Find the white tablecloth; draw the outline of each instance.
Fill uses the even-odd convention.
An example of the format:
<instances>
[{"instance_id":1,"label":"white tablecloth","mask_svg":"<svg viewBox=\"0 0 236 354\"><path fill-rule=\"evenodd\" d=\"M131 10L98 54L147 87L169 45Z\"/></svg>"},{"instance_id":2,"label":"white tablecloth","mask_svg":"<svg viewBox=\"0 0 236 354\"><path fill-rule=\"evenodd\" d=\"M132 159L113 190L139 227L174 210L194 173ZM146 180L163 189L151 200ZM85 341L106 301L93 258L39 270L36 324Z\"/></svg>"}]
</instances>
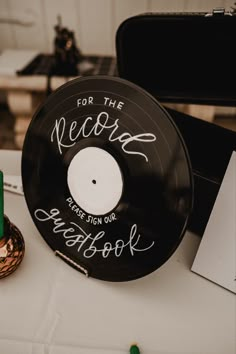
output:
<instances>
[{"instance_id":1,"label":"white tablecloth","mask_svg":"<svg viewBox=\"0 0 236 354\"><path fill-rule=\"evenodd\" d=\"M187 232L181 244L170 260L154 273L135 281L120 283L105 282L86 277L63 262L60 258L56 257L36 229L30 216L23 196L5 192L5 214L21 229L26 245L25 258L19 268L9 277L0 280L0 354L125 354L129 352L129 347L132 342L137 342L143 354L236 354L236 343L235 339L236 327L235 319L236 297L230 292L190 271L200 240L197 236ZM7 174L20 174L21 153L12 151L0 151L0 169Z\"/></svg>"}]
</instances>

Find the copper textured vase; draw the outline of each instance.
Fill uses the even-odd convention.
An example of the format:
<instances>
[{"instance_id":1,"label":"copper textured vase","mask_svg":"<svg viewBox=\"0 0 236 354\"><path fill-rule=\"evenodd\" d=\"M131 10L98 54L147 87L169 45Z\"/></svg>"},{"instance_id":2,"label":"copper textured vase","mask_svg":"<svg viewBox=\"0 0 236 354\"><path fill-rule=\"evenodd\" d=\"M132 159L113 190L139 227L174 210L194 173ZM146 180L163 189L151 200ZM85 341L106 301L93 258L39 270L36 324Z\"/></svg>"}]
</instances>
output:
<instances>
[{"instance_id":1,"label":"copper textured vase","mask_svg":"<svg viewBox=\"0 0 236 354\"><path fill-rule=\"evenodd\" d=\"M4 217L4 236L0 240L0 279L5 277L13 273L17 269L21 262L24 256L25 250L25 243L22 235L19 229L12 223L10 221L5 215Z\"/></svg>"}]
</instances>

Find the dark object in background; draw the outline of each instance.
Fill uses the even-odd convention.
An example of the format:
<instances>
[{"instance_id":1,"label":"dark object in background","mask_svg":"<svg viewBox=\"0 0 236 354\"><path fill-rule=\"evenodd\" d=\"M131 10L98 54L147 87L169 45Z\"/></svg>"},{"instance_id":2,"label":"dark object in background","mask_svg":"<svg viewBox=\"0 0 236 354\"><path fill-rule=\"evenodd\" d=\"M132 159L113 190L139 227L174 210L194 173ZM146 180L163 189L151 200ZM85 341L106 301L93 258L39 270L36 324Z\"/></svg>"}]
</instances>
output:
<instances>
[{"instance_id":1,"label":"dark object in background","mask_svg":"<svg viewBox=\"0 0 236 354\"><path fill-rule=\"evenodd\" d=\"M76 44L76 41L74 36L74 32L69 30L65 27L62 27L61 22L61 18L62 17L58 16L58 24L55 26L56 36L54 40L54 49L55 63L53 72L59 75L71 76L75 76L79 74L78 63L82 61L83 57L81 53Z\"/></svg>"},{"instance_id":2,"label":"dark object in background","mask_svg":"<svg viewBox=\"0 0 236 354\"><path fill-rule=\"evenodd\" d=\"M83 70L80 67L80 62L79 65L79 71L81 76L100 75L104 75L117 76L116 58L111 56L106 56L84 55L84 58L81 64L84 62L91 63L90 68ZM39 54L29 63L21 70L16 73L19 75L25 76L36 75L51 75L53 64L54 66L54 56L49 54ZM54 76L57 76L56 72Z\"/></svg>"},{"instance_id":3,"label":"dark object in background","mask_svg":"<svg viewBox=\"0 0 236 354\"><path fill-rule=\"evenodd\" d=\"M190 103L236 106L236 92L235 87L236 73L233 69L236 58L234 46L236 25L236 17L235 12L227 13L222 9L211 13L148 14L132 17L121 24L116 35L117 63L119 75L143 87L161 102ZM215 125L173 110L167 109L180 131L188 148L194 176L194 203L193 212L189 222L189 229L202 236L206 226L233 150L236 150L236 133ZM224 72L223 68L232 68L229 73Z\"/></svg>"},{"instance_id":4,"label":"dark object in background","mask_svg":"<svg viewBox=\"0 0 236 354\"><path fill-rule=\"evenodd\" d=\"M77 47L74 33L66 28L61 26L61 20L58 16L58 25L55 26L56 36L54 40L54 54L39 54L29 63L23 68L16 73L19 75L24 75L28 76L33 75L46 75L48 78L48 85L47 94L51 93L50 80L51 76L79 76L102 75L117 76L116 58L112 56L107 56L83 55L78 47Z\"/></svg>"}]
</instances>

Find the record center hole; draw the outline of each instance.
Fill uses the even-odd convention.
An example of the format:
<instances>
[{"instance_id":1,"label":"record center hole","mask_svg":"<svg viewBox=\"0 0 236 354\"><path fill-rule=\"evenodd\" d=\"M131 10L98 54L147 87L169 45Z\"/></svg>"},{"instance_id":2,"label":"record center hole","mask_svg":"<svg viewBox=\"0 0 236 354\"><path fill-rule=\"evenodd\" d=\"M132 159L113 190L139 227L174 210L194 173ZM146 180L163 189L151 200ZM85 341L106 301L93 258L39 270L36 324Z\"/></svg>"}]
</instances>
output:
<instances>
[{"instance_id":1,"label":"record center hole","mask_svg":"<svg viewBox=\"0 0 236 354\"><path fill-rule=\"evenodd\" d=\"M98 183L96 181L96 180L93 179L92 182L94 184Z\"/></svg>"}]
</instances>

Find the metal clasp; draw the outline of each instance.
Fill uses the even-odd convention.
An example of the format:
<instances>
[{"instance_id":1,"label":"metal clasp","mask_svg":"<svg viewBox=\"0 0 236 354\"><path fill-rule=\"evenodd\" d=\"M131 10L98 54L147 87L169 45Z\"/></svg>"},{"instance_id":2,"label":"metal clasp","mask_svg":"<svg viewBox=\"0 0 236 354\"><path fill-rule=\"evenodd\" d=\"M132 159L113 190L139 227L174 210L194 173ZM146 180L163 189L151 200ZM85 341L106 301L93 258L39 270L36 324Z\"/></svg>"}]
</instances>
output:
<instances>
[{"instance_id":1,"label":"metal clasp","mask_svg":"<svg viewBox=\"0 0 236 354\"><path fill-rule=\"evenodd\" d=\"M218 8L214 8L212 11L212 12L207 13L206 12L205 17L216 16L230 16L234 15L231 13L233 12L227 11L226 12L224 7L216 7Z\"/></svg>"}]
</instances>

